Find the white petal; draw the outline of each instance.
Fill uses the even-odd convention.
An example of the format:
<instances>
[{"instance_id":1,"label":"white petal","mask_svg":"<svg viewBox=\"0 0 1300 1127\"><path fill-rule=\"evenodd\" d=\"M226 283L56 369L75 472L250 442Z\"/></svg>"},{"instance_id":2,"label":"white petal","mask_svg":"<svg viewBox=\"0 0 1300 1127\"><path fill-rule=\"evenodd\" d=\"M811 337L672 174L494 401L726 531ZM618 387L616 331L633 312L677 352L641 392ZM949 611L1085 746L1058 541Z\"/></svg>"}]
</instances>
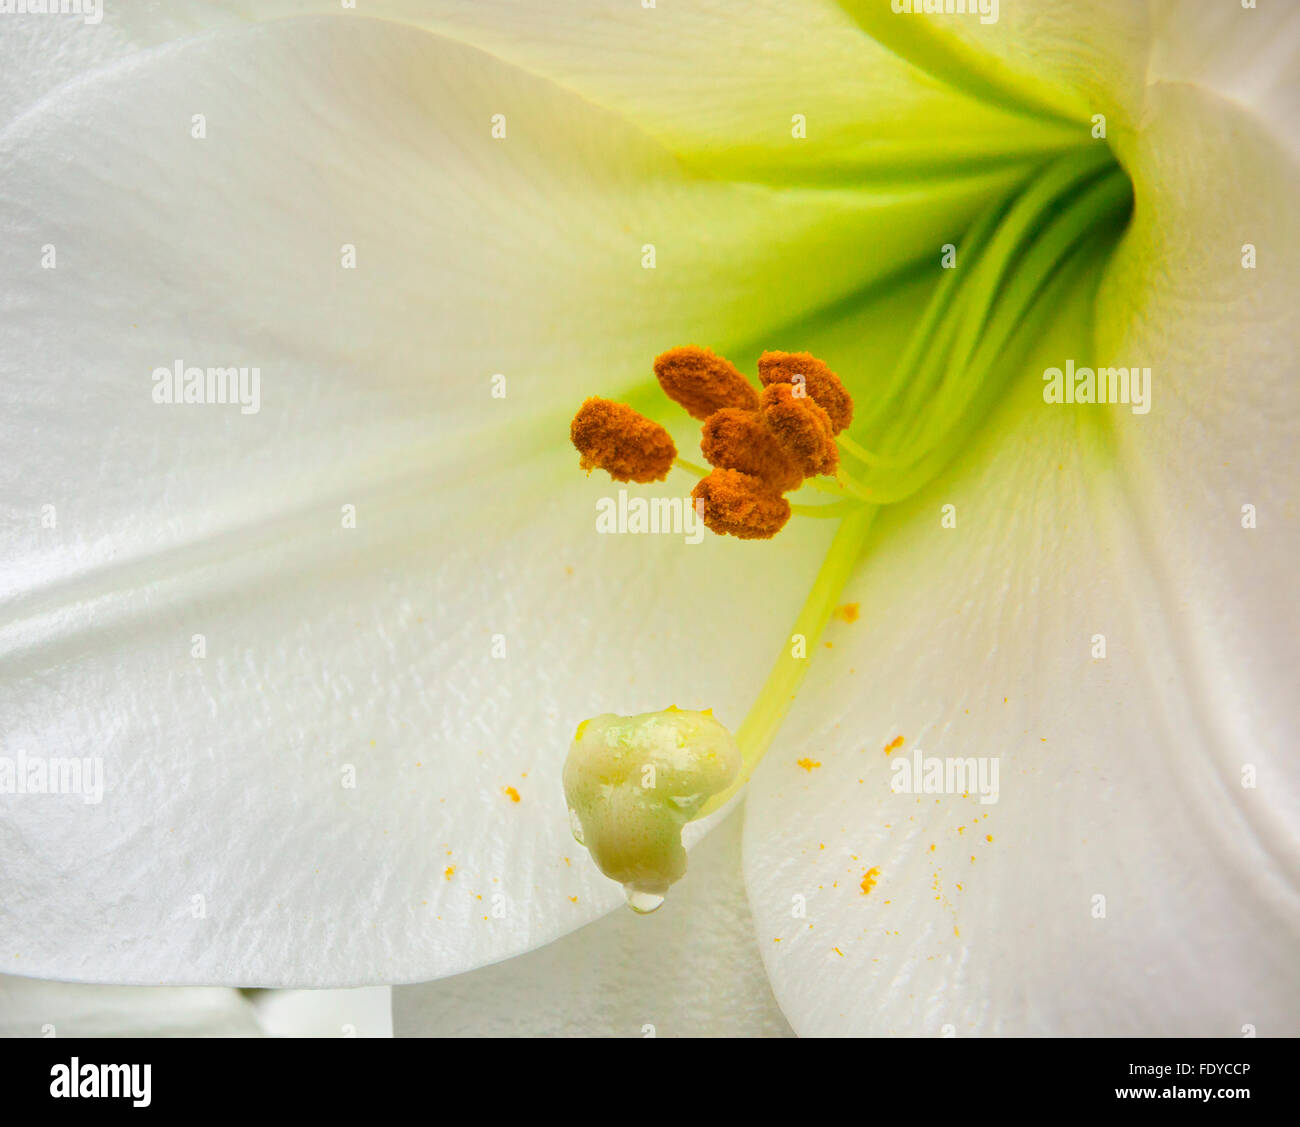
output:
<instances>
[{"instance_id":1,"label":"white petal","mask_svg":"<svg viewBox=\"0 0 1300 1127\"><path fill-rule=\"evenodd\" d=\"M368 987L348 990L272 990L252 992L252 1003L264 1031L271 1036L294 1037L392 1037L392 990L388 987Z\"/></svg>"},{"instance_id":2,"label":"white petal","mask_svg":"<svg viewBox=\"0 0 1300 1127\"><path fill-rule=\"evenodd\" d=\"M599 711L711 704L733 724L758 683L830 530L789 535L770 553L733 543L595 536L593 504L610 486L581 480L563 436L580 396L642 381L660 348L694 339L753 356L757 330L821 308L943 242L1005 177L878 195L767 189L693 179L653 141L575 96L472 50L406 27L342 20L287 23L171 44L46 100L0 135L9 230L3 246L3 494L6 499L0 694L7 755L101 757L106 796L5 795L0 849L8 895L0 912L0 950L35 973L80 980L333 987L436 977L525 950L588 920L618 897L569 840L557 774L575 722ZM261 410L154 404L152 372L175 363L260 366ZM357 271L339 269L341 244L357 246ZM508 113L508 139L491 138L491 114ZM645 242L658 244L658 269L641 268ZM508 396L492 398L492 374L506 374ZM206 139L191 136L193 113L206 115ZM57 248L57 268L41 268L45 245Z\"/></svg>"},{"instance_id":3,"label":"white petal","mask_svg":"<svg viewBox=\"0 0 1300 1127\"><path fill-rule=\"evenodd\" d=\"M0 1037L139 1037L256 1036L262 1032L254 1007L238 990L223 988L156 988L80 985L0 975Z\"/></svg>"},{"instance_id":4,"label":"white petal","mask_svg":"<svg viewBox=\"0 0 1300 1127\"><path fill-rule=\"evenodd\" d=\"M0 128L19 116L63 84L77 80L101 67L109 66L138 49L128 33L109 22L91 23L85 15L93 16L93 11L63 14L53 13L24 13L6 12L3 17L4 34L0 36Z\"/></svg>"},{"instance_id":5,"label":"white petal","mask_svg":"<svg viewBox=\"0 0 1300 1127\"><path fill-rule=\"evenodd\" d=\"M1195 690L1204 699L1205 719L1227 718L1213 736L1218 745L1259 749L1294 786L1294 688L1299 671L1300 603L1286 596L1300 544L1295 439L1300 413L1293 363L1300 337L1294 313L1300 291L1294 264L1300 249L1300 224L1293 203L1300 181L1300 157L1281 150L1270 127L1255 115L1194 86L1162 84L1152 88L1143 142L1130 167L1139 201L1135 224L1112 264L1097 301L1097 350L1123 364L1153 364L1153 404L1150 415L1118 414L1113 436L1129 482L1125 491L1129 510L1166 563L1158 575L1164 601L1177 608L1184 642L1200 659ZM1258 264L1245 268L1248 244ZM1258 528L1246 529L1247 505Z\"/></svg>"},{"instance_id":6,"label":"white petal","mask_svg":"<svg viewBox=\"0 0 1300 1127\"><path fill-rule=\"evenodd\" d=\"M1191 82L1243 103L1260 115L1296 154L1300 151L1300 6L1263 3L1251 9L1235 3L1207 4L1186 0L1157 0L1152 6L1152 53L1147 78L1150 83Z\"/></svg>"},{"instance_id":7,"label":"white petal","mask_svg":"<svg viewBox=\"0 0 1300 1127\"><path fill-rule=\"evenodd\" d=\"M898 151L923 136L932 152L953 141L967 157L1022 150L1024 145L1054 134L1055 129L1019 114L976 103L904 63L885 46L864 35L840 4L759 0L738 7L730 0L704 0L645 8L638 4L611 5L601 0L580 0L561 11L520 0L488 0L471 6L415 0L387 0L408 19L459 36L559 80L640 123L694 165L726 176L743 166L749 175L785 184L841 176L847 186L876 174L897 180L908 164ZM792 138L793 116L804 119L806 138ZM950 168L960 162L945 150Z\"/></svg>"},{"instance_id":8,"label":"white petal","mask_svg":"<svg viewBox=\"0 0 1300 1127\"><path fill-rule=\"evenodd\" d=\"M867 36L838 4L806 1L749 0L740 11L732 0L694 0L689 4L610 3L606 0L571 0L561 8L519 0L370 0L356 11L340 13L336 0L269 0L241 9L208 0L175 0L164 9L110 8L106 16L116 33L144 46L189 33L310 13L356 20L364 15L402 22L470 43L527 70L548 77L637 123L698 169L784 184L840 178L849 187L872 175L897 182L908 161L922 158L937 172L956 163L1024 153L1036 142L1060 143L1062 127L978 104L934 81ZM803 136L794 136L796 114L802 119ZM1079 70L1086 74L1098 60L1091 58ZM943 141L955 146L935 156Z\"/></svg>"},{"instance_id":9,"label":"white petal","mask_svg":"<svg viewBox=\"0 0 1300 1127\"><path fill-rule=\"evenodd\" d=\"M788 1036L789 1028L775 1003L753 942L753 925L740 878L740 816L732 814L691 853L689 871L657 913L643 917L621 910L537 952L455 977L394 990L394 1028L398 1036L479 1037L501 1036L704 1037Z\"/></svg>"},{"instance_id":10,"label":"white petal","mask_svg":"<svg viewBox=\"0 0 1300 1127\"><path fill-rule=\"evenodd\" d=\"M912 0L917 11L897 13L891 0L841 0L841 6L873 37L950 87L970 92L989 105L1030 107L1078 124L1075 129L1087 137L1093 113L1107 114L1107 136L1133 129L1139 115L1150 43L1149 19L1145 4L1117 4L1112 0L1035 0L1033 4L981 0L988 10L957 13L921 12L922 0Z\"/></svg>"},{"instance_id":11,"label":"white petal","mask_svg":"<svg viewBox=\"0 0 1300 1127\"><path fill-rule=\"evenodd\" d=\"M861 619L831 631L832 646L750 785L744 859L758 933L778 1000L798 1033L1030 1034L1295 1035L1300 1002L1293 957L1300 934L1300 803L1294 761L1300 609L1288 595L1300 541L1296 512L1295 262L1300 240L1292 206L1296 172L1243 112L1185 85L1152 92L1147 140L1133 169L1139 198L1133 224L1101 288L1096 349L1076 329L1084 308L1062 306L1015 397L954 475L884 521L846 598L860 603ZM1151 366L1153 410L1145 416L1123 407L1044 405L1039 374L1068 360ZM927 756L997 759L1001 796L891 793L894 764L920 750ZM1269 251L1255 272L1240 269L1244 227ZM809 927L791 917L792 896L807 897ZM1242 528L1241 504L1257 505L1259 528ZM943 504L956 505L957 527L940 527ZM1093 658L1097 635L1105 635L1106 658ZM809 773L795 765L804 756L823 764Z\"/></svg>"}]
</instances>

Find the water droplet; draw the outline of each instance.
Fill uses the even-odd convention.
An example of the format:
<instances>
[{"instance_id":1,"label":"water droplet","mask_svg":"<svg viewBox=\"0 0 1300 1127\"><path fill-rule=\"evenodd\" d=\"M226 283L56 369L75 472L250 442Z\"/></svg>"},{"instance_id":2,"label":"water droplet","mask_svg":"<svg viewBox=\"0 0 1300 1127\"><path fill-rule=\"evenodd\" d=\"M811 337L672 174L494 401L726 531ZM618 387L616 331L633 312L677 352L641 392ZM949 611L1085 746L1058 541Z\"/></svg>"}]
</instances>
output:
<instances>
[{"instance_id":1,"label":"water droplet","mask_svg":"<svg viewBox=\"0 0 1300 1127\"><path fill-rule=\"evenodd\" d=\"M628 906L635 912L639 914L647 914L655 911L664 903L665 897L660 894L639 889L633 885L627 884L624 889Z\"/></svg>"},{"instance_id":2,"label":"water droplet","mask_svg":"<svg viewBox=\"0 0 1300 1127\"><path fill-rule=\"evenodd\" d=\"M579 844L585 844L581 822L576 809L569 807L570 826L572 835Z\"/></svg>"}]
</instances>

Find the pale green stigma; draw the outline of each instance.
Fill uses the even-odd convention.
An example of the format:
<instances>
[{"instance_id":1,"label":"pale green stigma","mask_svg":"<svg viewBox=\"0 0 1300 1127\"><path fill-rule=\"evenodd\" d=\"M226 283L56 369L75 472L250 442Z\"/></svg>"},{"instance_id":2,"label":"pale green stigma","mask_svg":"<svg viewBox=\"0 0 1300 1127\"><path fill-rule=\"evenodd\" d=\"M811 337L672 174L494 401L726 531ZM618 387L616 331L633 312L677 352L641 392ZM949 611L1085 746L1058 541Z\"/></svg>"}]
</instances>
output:
<instances>
[{"instance_id":1,"label":"pale green stigma","mask_svg":"<svg viewBox=\"0 0 1300 1127\"><path fill-rule=\"evenodd\" d=\"M564 765L563 782L574 838L586 847L602 874L623 884L629 906L643 914L661 906L669 887L686 873L687 855L681 840L682 826L696 818L709 798L727 789L740 773L742 756L729 731L708 712L670 709L626 717L606 713L580 723Z\"/></svg>"}]
</instances>

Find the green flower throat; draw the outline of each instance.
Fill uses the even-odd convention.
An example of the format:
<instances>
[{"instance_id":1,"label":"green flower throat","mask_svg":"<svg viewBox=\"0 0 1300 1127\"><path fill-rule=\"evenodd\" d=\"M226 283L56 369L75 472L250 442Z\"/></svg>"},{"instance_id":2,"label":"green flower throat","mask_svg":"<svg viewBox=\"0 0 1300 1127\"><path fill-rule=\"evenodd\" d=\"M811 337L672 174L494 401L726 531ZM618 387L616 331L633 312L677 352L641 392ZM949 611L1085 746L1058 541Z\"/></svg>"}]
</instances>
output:
<instances>
[{"instance_id":1,"label":"green flower throat","mask_svg":"<svg viewBox=\"0 0 1300 1127\"><path fill-rule=\"evenodd\" d=\"M760 362L761 394L723 359L694 346L665 353L655 365L662 391L704 422L701 445L712 471L680 459L666 431L628 406L589 399L573 423L572 437L588 470L599 466L621 481L660 481L673 467L700 478L693 495L698 513L712 531L753 539L771 538L792 517L838 520L838 531L790 633L807 644L783 648L734 739L711 715L675 710L632 717L602 716L580 726L565 766L565 789L576 838L586 843L602 872L624 884L635 910L653 910L686 868L680 832L684 823L716 812L745 785L782 723L808 669L808 649L819 639L861 556L874 518L883 506L901 503L935 479L967 446L1017 374L1015 358L1033 339L1074 277L1113 248L1133 209L1132 185L1106 145L1094 140L1054 157L1013 193L988 205L941 261L942 275L887 379L841 378L809 354L766 353ZM783 495L804 485L822 496L823 501L791 505Z\"/></svg>"}]
</instances>

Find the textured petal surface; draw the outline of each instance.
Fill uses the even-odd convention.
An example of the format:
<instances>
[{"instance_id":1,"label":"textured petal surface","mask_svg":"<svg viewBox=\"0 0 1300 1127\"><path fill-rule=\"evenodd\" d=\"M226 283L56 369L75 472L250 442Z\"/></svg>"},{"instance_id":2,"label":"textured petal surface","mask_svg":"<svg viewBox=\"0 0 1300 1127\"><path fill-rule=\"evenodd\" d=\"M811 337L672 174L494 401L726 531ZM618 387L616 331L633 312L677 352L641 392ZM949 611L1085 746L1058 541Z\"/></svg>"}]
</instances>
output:
<instances>
[{"instance_id":1,"label":"textured petal surface","mask_svg":"<svg viewBox=\"0 0 1300 1127\"><path fill-rule=\"evenodd\" d=\"M1133 223L1103 279L1090 341L1084 280L1028 366L1027 378L956 472L883 520L846 598L861 604L858 622L840 627L747 795L745 865L761 945L779 1002L798 1033L1202 1034L1296 1034L1300 992L1293 961L1300 930L1300 784L1295 767L1298 607L1286 595L1300 540L1295 497L1295 260L1300 240L1292 206L1297 171L1253 118L1189 85L1153 88L1131 167L1138 199ZM1152 410L1044 404L1040 373L1067 361L1152 367ZM999 769L998 801L982 803L978 775L951 793L896 793L890 786L917 754ZM1255 270L1242 270L1243 227L1269 252ZM1258 528L1243 527L1244 504L1256 506ZM946 504L955 505L956 528L941 526ZM804 756L822 764L810 773L795 765ZM807 919L791 918L802 897Z\"/></svg>"},{"instance_id":2,"label":"textured petal surface","mask_svg":"<svg viewBox=\"0 0 1300 1127\"><path fill-rule=\"evenodd\" d=\"M645 918L620 910L543 949L503 963L439 981L394 989L394 1028L397 1036L482 1037L494 1036L711 1037L783 1036L791 1033L774 1000L753 940L753 925L739 873L741 818L733 813L691 853L689 871L659 911Z\"/></svg>"},{"instance_id":3,"label":"textured petal surface","mask_svg":"<svg viewBox=\"0 0 1300 1127\"><path fill-rule=\"evenodd\" d=\"M0 976L0 1037L134 1037L257 1036L263 1031L253 1004L237 990L224 988L158 988L79 985L7 976Z\"/></svg>"},{"instance_id":4,"label":"textured petal surface","mask_svg":"<svg viewBox=\"0 0 1300 1127\"><path fill-rule=\"evenodd\" d=\"M0 37L0 127L22 114L64 84L74 82L139 50L140 46L126 30L116 26L111 18L106 21L101 8L99 23L93 22L93 13L4 13L3 33ZM109 5L107 14L111 17L114 5Z\"/></svg>"}]
</instances>

